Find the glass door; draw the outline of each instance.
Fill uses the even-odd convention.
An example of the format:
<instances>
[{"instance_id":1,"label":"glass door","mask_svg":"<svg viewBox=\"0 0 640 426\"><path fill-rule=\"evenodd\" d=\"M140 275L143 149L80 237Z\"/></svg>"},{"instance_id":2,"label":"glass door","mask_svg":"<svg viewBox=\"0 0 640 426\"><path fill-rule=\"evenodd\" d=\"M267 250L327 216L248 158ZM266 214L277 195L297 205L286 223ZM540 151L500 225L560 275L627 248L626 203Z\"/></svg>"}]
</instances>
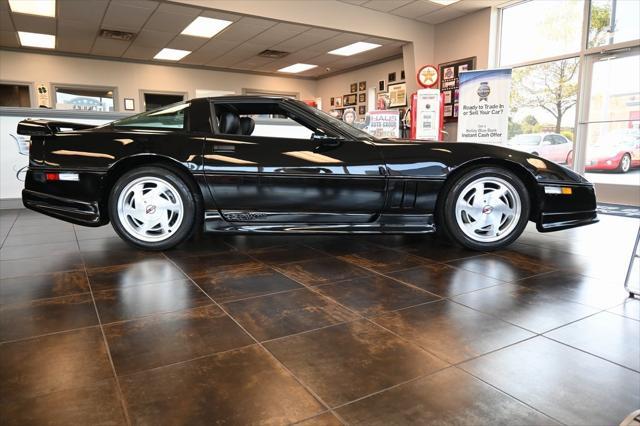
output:
<instances>
[{"instance_id":1,"label":"glass door","mask_svg":"<svg viewBox=\"0 0 640 426\"><path fill-rule=\"evenodd\" d=\"M590 181L595 183L599 201L640 205L640 78L640 48L633 48L605 54L596 54L587 57L585 78L587 83L585 98L588 102L580 123L582 135L581 140L584 154L580 156L583 161L578 167Z\"/></svg>"}]
</instances>

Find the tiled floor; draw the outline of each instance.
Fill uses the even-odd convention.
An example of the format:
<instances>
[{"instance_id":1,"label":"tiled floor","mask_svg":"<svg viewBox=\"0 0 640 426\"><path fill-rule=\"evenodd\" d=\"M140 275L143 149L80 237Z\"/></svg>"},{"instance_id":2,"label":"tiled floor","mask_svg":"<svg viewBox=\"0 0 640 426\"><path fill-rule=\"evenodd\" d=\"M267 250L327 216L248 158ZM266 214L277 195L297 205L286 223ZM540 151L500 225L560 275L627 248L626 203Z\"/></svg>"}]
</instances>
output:
<instances>
[{"instance_id":1,"label":"tiled floor","mask_svg":"<svg viewBox=\"0 0 640 426\"><path fill-rule=\"evenodd\" d=\"M119 240L109 226L97 229L77 227L22 209L0 212L0 417L2 424L268 424L339 425L472 424L476 425L617 424L640 404L640 300L628 300L621 286L639 220L604 215L598 225L544 235L530 227L510 249L490 254L469 252L428 236L202 236L175 250L157 254L134 250Z\"/></svg>"}]
</instances>

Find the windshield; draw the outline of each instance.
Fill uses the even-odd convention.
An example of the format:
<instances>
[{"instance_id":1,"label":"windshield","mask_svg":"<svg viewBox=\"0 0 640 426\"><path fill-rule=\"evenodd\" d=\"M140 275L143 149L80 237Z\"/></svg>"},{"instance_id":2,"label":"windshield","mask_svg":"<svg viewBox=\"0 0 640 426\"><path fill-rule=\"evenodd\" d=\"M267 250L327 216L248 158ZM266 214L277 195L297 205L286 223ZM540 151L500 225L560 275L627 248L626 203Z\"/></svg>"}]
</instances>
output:
<instances>
[{"instance_id":1,"label":"windshield","mask_svg":"<svg viewBox=\"0 0 640 426\"><path fill-rule=\"evenodd\" d=\"M530 134L521 134L516 136L510 140L510 143L520 145L538 145L540 141L540 135Z\"/></svg>"},{"instance_id":2,"label":"windshield","mask_svg":"<svg viewBox=\"0 0 640 426\"><path fill-rule=\"evenodd\" d=\"M316 108L310 106L300 101L295 101L296 106L302 108L320 118L324 121L328 122L334 126L347 133L351 136L358 139L376 139L369 134L346 123Z\"/></svg>"}]
</instances>

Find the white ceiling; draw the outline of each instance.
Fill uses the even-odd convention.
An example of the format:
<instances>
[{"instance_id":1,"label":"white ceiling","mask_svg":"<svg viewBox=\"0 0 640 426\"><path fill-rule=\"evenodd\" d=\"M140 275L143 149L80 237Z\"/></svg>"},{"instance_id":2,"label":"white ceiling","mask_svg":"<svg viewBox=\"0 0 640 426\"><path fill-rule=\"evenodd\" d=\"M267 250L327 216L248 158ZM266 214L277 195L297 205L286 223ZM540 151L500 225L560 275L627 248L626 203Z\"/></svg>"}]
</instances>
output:
<instances>
[{"instance_id":1,"label":"white ceiling","mask_svg":"<svg viewBox=\"0 0 640 426\"><path fill-rule=\"evenodd\" d=\"M16 31L56 34L56 51L92 56L129 59L159 63L152 58L163 48L190 50L190 54L177 63L181 64L276 74L277 69L299 62L314 64L319 67L295 75L307 77L318 77L402 54L402 41L376 38L361 34L336 31L174 4L152 0L58 0L56 18L51 18L11 13L7 0L0 0L0 46L20 48ZM442 7L426 0L340 0L345 2L395 15L423 19L439 14L431 20L440 20L447 16L467 13L486 6L491 0L463 0L453 6ZM197 16L202 16L228 20L234 22L222 32L210 39L181 35L181 31ZM358 41L364 41L382 44L380 48L349 57L329 55L329 51ZM118 30L137 34L131 42L98 37L101 29ZM282 59L263 58L256 55L267 48L291 53Z\"/></svg>"},{"instance_id":2,"label":"white ceiling","mask_svg":"<svg viewBox=\"0 0 640 426\"><path fill-rule=\"evenodd\" d=\"M455 3L446 6L429 0L337 0L342 2L390 14L397 16L411 19L430 24L438 24L488 7L501 5L509 0L460 0Z\"/></svg>"}]
</instances>

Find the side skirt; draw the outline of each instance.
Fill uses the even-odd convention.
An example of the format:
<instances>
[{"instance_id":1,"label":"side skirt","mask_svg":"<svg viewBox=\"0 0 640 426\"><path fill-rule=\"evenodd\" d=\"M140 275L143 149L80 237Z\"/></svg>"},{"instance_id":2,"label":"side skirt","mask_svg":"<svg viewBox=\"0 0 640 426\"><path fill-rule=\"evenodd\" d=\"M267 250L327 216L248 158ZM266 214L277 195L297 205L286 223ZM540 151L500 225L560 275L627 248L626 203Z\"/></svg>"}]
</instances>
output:
<instances>
[{"instance_id":1,"label":"side skirt","mask_svg":"<svg viewBox=\"0 0 640 426\"><path fill-rule=\"evenodd\" d=\"M231 222L224 219L218 211L208 210L205 214L205 231L220 233L282 233L337 234L381 234L419 234L436 232L432 214L414 215L388 214L381 214L376 221L369 223L272 223L246 222ZM254 213L247 212L247 216Z\"/></svg>"}]
</instances>

